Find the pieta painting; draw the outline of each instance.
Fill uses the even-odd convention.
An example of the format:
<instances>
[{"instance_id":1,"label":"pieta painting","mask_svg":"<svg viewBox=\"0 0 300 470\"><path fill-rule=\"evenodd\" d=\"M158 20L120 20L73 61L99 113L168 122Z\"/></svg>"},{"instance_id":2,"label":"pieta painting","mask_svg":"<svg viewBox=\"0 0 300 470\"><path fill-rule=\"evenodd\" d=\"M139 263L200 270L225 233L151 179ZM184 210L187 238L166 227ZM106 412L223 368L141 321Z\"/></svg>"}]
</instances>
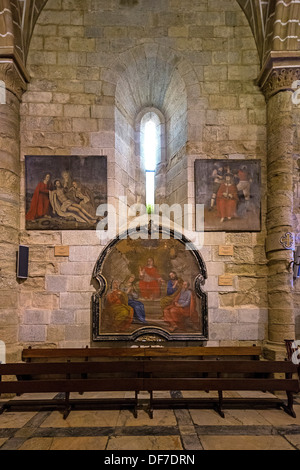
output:
<instances>
[{"instance_id":1,"label":"pieta painting","mask_svg":"<svg viewBox=\"0 0 300 470\"><path fill-rule=\"evenodd\" d=\"M207 298L203 288L206 277L206 268L201 256L196 250L187 249L184 238L180 240L171 236L169 239L163 239L160 229L160 239L154 239L150 238L146 239L117 238L106 248L100 257L95 268L94 275L100 285L100 289L93 297L93 337L94 341L109 340L133 340L146 335L156 335L169 340L202 340L207 339Z\"/></svg>"},{"instance_id":2,"label":"pieta painting","mask_svg":"<svg viewBox=\"0 0 300 470\"><path fill-rule=\"evenodd\" d=\"M98 219L96 213L98 205L107 203L107 160L105 156L25 156L26 193L26 230L83 230L95 229Z\"/></svg>"},{"instance_id":3,"label":"pieta painting","mask_svg":"<svg viewBox=\"0 0 300 470\"><path fill-rule=\"evenodd\" d=\"M195 160L195 196L196 204L204 205L204 231L261 231L261 176L260 161L256 160ZM203 230L203 227L197 227L198 230Z\"/></svg>"}]
</instances>

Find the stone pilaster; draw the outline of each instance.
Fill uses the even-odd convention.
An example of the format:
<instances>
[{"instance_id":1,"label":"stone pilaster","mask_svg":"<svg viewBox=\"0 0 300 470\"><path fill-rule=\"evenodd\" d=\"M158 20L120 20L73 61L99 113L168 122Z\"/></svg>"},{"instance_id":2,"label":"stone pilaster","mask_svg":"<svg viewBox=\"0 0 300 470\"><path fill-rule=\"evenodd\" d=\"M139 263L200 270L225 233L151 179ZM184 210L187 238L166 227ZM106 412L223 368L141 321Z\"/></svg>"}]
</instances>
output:
<instances>
[{"instance_id":1,"label":"stone pilaster","mask_svg":"<svg viewBox=\"0 0 300 470\"><path fill-rule=\"evenodd\" d=\"M269 310L268 327L268 340L266 346L266 356L275 359L283 358L285 354L284 340L295 338L295 327L293 297L293 276L290 263L293 259L294 238L293 229L293 139L294 132L292 95L294 91L293 83L300 78L300 72L299 67L295 67L295 61L284 59L277 56L270 58L261 75L259 83L265 95L267 104L267 140L268 144L267 157L268 196L267 209L267 230L266 251L269 269L268 278L268 306Z\"/></svg>"},{"instance_id":2,"label":"stone pilaster","mask_svg":"<svg viewBox=\"0 0 300 470\"><path fill-rule=\"evenodd\" d=\"M16 276L16 254L18 249L19 239L20 189L20 169L19 128L20 124L19 111L22 93L25 89L25 81L12 58L0 58L0 79L4 84L5 92L1 94L0 111L0 247L0 287L1 291L0 312L0 339L5 342L8 360L17 360L18 325L19 321L18 317L19 301L18 297L19 285Z\"/></svg>"}]
</instances>

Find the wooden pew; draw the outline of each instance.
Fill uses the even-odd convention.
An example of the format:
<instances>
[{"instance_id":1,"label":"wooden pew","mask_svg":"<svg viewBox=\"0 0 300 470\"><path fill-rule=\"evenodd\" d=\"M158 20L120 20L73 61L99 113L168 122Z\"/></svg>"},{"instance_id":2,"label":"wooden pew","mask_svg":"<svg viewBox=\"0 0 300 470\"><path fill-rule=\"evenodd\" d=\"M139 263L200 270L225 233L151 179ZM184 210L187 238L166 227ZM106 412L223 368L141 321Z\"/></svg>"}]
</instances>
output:
<instances>
[{"instance_id":1,"label":"wooden pew","mask_svg":"<svg viewBox=\"0 0 300 470\"><path fill-rule=\"evenodd\" d=\"M138 391L143 388L143 363L138 361L114 362L98 361L92 362L26 363L0 364L0 394L16 394L20 395L25 393L40 394L53 392L65 394L62 399L50 400L43 399L25 400L11 400L3 404L0 410L0 414L6 409L34 408L33 409L46 407L51 409L62 408L66 419L71 409L83 407L92 409L99 406L106 408L113 406L132 408L136 418L138 399ZM135 398L75 399L70 400L70 393L75 392L79 393L88 392L107 392L109 391L135 392ZM15 376L18 380L3 380L3 376Z\"/></svg>"},{"instance_id":2,"label":"wooden pew","mask_svg":"<svg viewBox=\"0 0 300 470\"><path fill-rule=\"evenodd\" d=\"M286 361L194 361L160 360L162 361L144 361L144 388L150 392L150 416L153 417L153 408L158 407L202 407L213 406L224 418L223 405L237 405L245 407L260 405L264 407L272 405L282 407L291 417L296 417L293 407L293 394L299 392L299 379L292 376L297 373L297 366ZM198 398L153 398L153 391L169 391L171 390L186 391L218 391L218 399ZM266 396L258 399L240 398L241 397L224 399L223 392L228 391L262 391L260 390L275 391L285 391L287 396L287 404L277 397L271 398Z\"/></svg>"},{"instance_id":3,"label":"wooden pew","mask_svg":"<svg viewBox=\"0 0 300 470\"><path fill-rule=\"evenodd\" d=\"M281 407L289 414L295 418L293 406L293 394L299 392L298 367L290 361L224 360L205 360L189 359L192 352L199 353L199 349L194 351L188 350L188 356L178 359L178 350L166 351L154 348L142 349L128 359L116 357L110 361L100 355L100 350L93 351L97 357L96 361L35 362L0 365L0 379L6 376L14 376L19 380L0 380L0 393L64 393L63 398L52 400L41 399L35 400L11 400L3 404L1 412L6 409L28 407L38 408L47 407L51 409L62 408L66 419L71 409L103 407L108 408L113 406L131 408L137 417L138 394L141 390L150 392L149 411L151 418L155 407L197 407L214 408L224 417L223 406L236 405L247 407L256 405ZM286 391L287 403L276 397L270 399L267 395L259 399L238 398L224 399L223 392L228 391L246 391ZM127 391L135 392L135 398L70 399L71 392ZM218 398L177 398L175 393L169 398L154 398L153 393L157 391L218 391ZM173 356L167 359L162 355L172 352ZM210 355L214 352L209 350Z\"/></svg>"},{"instance_id":4,"label":"wooden pew","mask_svg":"<svg viewBox=\"0 0 300 470\"><path fill-rule=\"evenodd\" d=\"M73 361L80 360L91 360L109 358L114 360L118 358L131 358L150 357L154 358L165 357L176 357L187 358L204 359L238 358L246 358L258 360L262 354L262 349L258 346L254 345L249 347L240 346L240 347L147 347L121 348L87 348L31 348L23 349L22 354L22 360L28 362L36 361L42 359L43 361L69 360Z\"/></svg>"}]
</instances>

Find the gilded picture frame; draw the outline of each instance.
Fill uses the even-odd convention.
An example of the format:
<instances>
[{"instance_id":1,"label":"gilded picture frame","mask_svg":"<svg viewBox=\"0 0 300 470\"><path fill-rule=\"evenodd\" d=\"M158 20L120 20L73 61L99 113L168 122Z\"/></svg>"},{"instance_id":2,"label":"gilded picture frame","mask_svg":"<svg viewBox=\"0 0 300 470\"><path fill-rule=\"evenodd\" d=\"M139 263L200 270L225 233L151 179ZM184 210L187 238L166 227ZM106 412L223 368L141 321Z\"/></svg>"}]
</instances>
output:
<instances>
[{"instance_id":1,"label":"gilded picture frame","mask_svg":"<svg viewBox=\"0 0 300 470\"><path fill-rule=\"evenodd\" d=\"M150 334L168 341L206 341L208 337L207 310L207 295L204 289L205 281L207 277L206 267L201 255L196 249L192 251L190 242L186 239L171 231L169 239L162 239L164 229L159 227L159 239L144 238L132 239L123 235L117 237L104 249L96 263L93 276L99 282L99 289L92 297L93 323L93 341L135 341ZM185 307L175 307L183 296L186 300ZM146 227L140 231L148 231Z\"/></svg>"}]
</instances>

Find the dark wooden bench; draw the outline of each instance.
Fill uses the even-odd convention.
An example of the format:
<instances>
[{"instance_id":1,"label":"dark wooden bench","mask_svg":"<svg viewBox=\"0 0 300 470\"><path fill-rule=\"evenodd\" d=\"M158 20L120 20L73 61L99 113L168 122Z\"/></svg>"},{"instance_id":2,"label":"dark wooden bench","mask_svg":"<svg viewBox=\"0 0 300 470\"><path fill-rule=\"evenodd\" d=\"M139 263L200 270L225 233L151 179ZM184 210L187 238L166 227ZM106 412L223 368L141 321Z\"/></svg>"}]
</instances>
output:
<instances>
[{"instance_id":1,"label":"dark wooden bench","mask_svg":"<svg viewBox=\"0 0 300 470\"><path fill-rule=\"evenodd\" d=\"M28 363L40 360L51 362L59 360L68 361L88 361L92 359L100 359L109 358L113 360L123 358L135 358L144 356L144 349L139 347L135 348L88 348L90 347L82 348L34 348L30 347L22 350L22 360Z\"/></svg>"},{"instance_id":2,"label":"dark wooden bench","mask_svg":"<svg viewBox=\"0 0 300 470\"><path fill-rule=\"evenodd\" d=\"M150 416L153 417L153 408L158 407L202 407L213 406L224 418L223 406L242 406L243 408L251 406L271 406L282 407L291 417L296 417L293 407L293 394L299 392L299 379L293 375L297 373L297 366L287 361L179 361L163 360L159 361L144 361L144 389L150 392ZM218 399L208 398L187 398L174 396L170 398L154 398L153 392L171 390L176 391L218 391ZM280 398L266 396L262 398L244 398L240 397L224 399L223 392L228 391L263 391L272 392L285 391L287 398L287 404Z\"/></svg>"},{"instance_id":3,"label":"dark wooden bench","mask_svg":"<svg viewBox=\"0 0 300 470\"><path fill-rule=\"evenodd\" d=\"M40 408L62 408L66 419L71 410L84 407L89 409L119 407L132 408L135 416L137 415L138 397L140 391L150 392L149 411L151 418L155 407L213 407L224 417L223 406L238 404L243 407L256 405L281 407L294 418L293 394L299 392L299 380L293 376L297 371L297 366L290 361L278 362L273 361L225 360L183 360L162 358L161 352L158 361L156 352L152 357L148 349L147 355L123 360L108 361L99 359L93 362L82 361L68 362L49 362L6 364L0 364L0 376L15 376L16 380L0 380L0 394L49 393L47 392L62 394L62 398L51 400L42 399L34 400L10 400L2 405L1 412L7 409ZM285 391L287 398L287 405L282 399L265 397L258 399L240 398L224 399L223 391ZM156 398L153 394L158 391L218 391L218 398L178 398L176 393L169 398ZM111 391L134 392L134 398L70 399L70 393L99 392L108 392Z\"/></svg>"},{"instance_id":4,"label":"dark wooden bench","mask_svg":"<svg viewBox=\"0 0 300 470\"><path fill-rule=\"evenodd\" d=\"M34 362L39 360L48 361L66 360L77 361L85 361L108 358L113 360L117 359L121 359L148 357L156 358L163 357L173 357L202 359L243 358L258 360L262 354L262 348L258 346L254 345L249 347L174 347L170 348L166 347L146 347L124 348L58 348L54 349L46 348L27 348L22 351L22 360L26 362Z\"/></svg>"},{"instance_id":5,"label":"dark wooden bench","mask_svg":"<svg viewBox=\"0 0 300 470\"><path fill-rule=\"evenodd\" d=\"M98 361L95 362L28 363L0 364L0 394L15 394L20 395L26 393L34 394L51 393L64 394L58 399L10 400L2 405L0 413L7 409L26 409L30 408L37 409L48 408L53 409L62 408L65 419L73 408L100 408L119 407L132 408L136 418L138 399L138 391L143 389L143 363L138 361L114 362ZM70 399L70 393L75 392L81 393L86 392L111 392L109 391L135 392L135 398ZM3 380L3 376L14 376L18 380Z\"/></svg>"}]
</instances>

